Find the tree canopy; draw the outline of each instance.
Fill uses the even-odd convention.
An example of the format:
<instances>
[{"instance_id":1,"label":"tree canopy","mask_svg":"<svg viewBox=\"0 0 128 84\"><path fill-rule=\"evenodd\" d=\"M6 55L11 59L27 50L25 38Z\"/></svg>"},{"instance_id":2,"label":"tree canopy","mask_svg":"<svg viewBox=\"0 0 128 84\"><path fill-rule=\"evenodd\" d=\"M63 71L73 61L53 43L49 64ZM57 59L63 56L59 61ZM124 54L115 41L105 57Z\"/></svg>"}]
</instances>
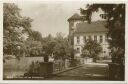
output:
<instances>
[{"instance_id":1,"label":"tree canopy","mask_svg":"<svg viewBox=\"0 0 128 84\"><path fill-rule=\"evenodd\" d=\"M56 59L66 59L67 57L67 53L66 49L70 48L68 46L68 42L66 37L65 39L62 33L57 33L56 35L55 42L56 40L56 44L54 48L54 54Z\"/></svg>"},{"instance_id":2,"label":"tree canopy","mask_svg":"<svg viewBox=\"0 0 128 84\"><path fill-rule=\"evenodd\" d=\"M3 50L4 50L4 54L16 54L14 53L17 48L17 46L22 46L23 40L24 37L23 36L25 33L29 35L31 34L31 25L32 19L31 19L28 17L23 17L20 13L21 9L17 8L19 7L13 3L4 3L3 6L3 12L4 10L3 17L3 29L4 27L3 31L4 43L3 41L4 45ZM22 48L24 47L20 47Z\"/></svg>"},{"instance_id":3,"label":"tree canopy","mask_svg":"<svg viewBox=\"0 0 128 84\"><path fill-rule=\"evenodd\" d=\"M82 57L89 57L93 58L93 61L96 62L96 60L101 52L102 52L102 48L100 44L93 40L88 40L84 46L82 50Z\"/></svg>"},{"instance_id":4,"label":"tree canopy","mask_svg":"<svg viewBox=\"0 0 128 84\"><path fill-rule=\"evenodd\" d=\"M38 31L34 31L33 29L31 36L30 34L29 38L35 41L40 41L41 43L42 39L42 34Z\"/></svg>"},{"instance_id":5,"label":"tree canopy","mask_svg":"<svg viewBox=\"0 0 128 84\"><path fill-rule=\"evenodd\" d=\"M80 11L83 16L84 16L85 20L89 22L91 25L91 21L92 13L95 12L99 11L100 8L104 13L100 15L102 18L106 20L107 24L104 26L109 30L107 34L108 38L109 38L108 41L110 45L110 49L115 48L117 48L121 50L122 52L122 54L120 55L122 55L120 59L124 59L125 43L125 4L89 4L85 7L87 8L85 9L80 8ZM113 56L112 58L114 58Z\"/></svg>"},{"instance_id":6,"label":"tree canopy","mask_svg":"<svg viewBox=\"0 0 128 84\"><path fill-rule=\"evenodd\" d=\"M64 59L62 60L71 58L71 54L72 56L71 52L74 50L73 47L71 47L67 37L63 37L65 36L61 33L57 33L56 36L57 37L53 37L50 35L46 36L48 37L43 38L42 43L42 50L44 54L44 56L53 56L53 57L55 60L60 59Z\"/></svg>"},{"instance_id":7,"label":"tree canopy","mask_svg":"<svg viewBox=\"0 0 128 84\"><path fill-rule=\"evenodd\" d=\"M110 46L113 47L119 47L124 49L125 45L124 46L125 42L125 36L124 38L125 34L125 4L89 4L85 7L87 8L85 9L80 8L80 11L83 16L84 14L84 16L89 23L91 23L91 17L93 12L96 12L100 10L98 9L103 9L101 10L105 12L104 13L100 15L103 19L105 19L107 23L106 28L110 29L109 30L108 34L107 35L112 39L109 39Z\"/></svg>"}]
</instances>

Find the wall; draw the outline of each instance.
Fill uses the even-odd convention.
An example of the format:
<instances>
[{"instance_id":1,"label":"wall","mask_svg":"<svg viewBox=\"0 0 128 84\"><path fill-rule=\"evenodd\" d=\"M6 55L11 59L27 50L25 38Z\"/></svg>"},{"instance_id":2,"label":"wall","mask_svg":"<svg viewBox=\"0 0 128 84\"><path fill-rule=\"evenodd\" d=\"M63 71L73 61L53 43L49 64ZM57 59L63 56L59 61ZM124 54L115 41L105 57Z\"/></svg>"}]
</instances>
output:
<instances>
[{"instance_id":1,"label":"wall","mask_svg":"<svg viewBox=\"0 0 128 84\"><path fill-rule=\"evenodd\" d=\"M100 40L100 35L104 36L103 37L103 43L102 41L101 45L103 49L103 53L101 53L100 57L106 57L104 56L109 57L109 52L110 52L108 48L109 46L108 42L105 40L106 32L98 32L94 33L79 33L74 35L74 49L80 48L80 51L82 51L82 46L84 46L85 42L84 41L84 37L85 35L88 40L88 36L92 36L91 37L94 41L94 35L98 36L97 37L97 42L101 41ZM77 40L77 36L81 37L80 38L80 42L78 45ZM74 55L78 57L79 55L80 57L81 52Z\"/></svg>"},{"instance_id":2,"label":"wall","mask_svg":"<svg viewBox=\"0 0 128 84\"><path fill-rule=\"evenodd\" d=\"M20 60L14 59L7 60L4 64L3 68L4 70L3 69L4 73L4 76L7 75L10 77L11 75L13 77L17 75L23 75L29 67L29 66L32 62L33 61L37 61L42 62L43 61L43 57L22 57Z\"/></svg>"}]
</instances>

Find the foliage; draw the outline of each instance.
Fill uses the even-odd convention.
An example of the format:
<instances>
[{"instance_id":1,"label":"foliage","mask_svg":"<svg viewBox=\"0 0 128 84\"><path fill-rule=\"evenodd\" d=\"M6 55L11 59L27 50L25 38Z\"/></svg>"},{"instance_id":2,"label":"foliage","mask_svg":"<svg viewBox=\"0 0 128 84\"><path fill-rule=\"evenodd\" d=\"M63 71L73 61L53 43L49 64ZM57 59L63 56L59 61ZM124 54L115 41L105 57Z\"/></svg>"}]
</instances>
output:
<instances>
[{"instance_id":1,"label":"foliage","mask_svg":"<svg viewBox=\"0 0 128 84\"><path fill-rule=\"evenodd\" d=\"M28 36L28 37L24 43L25 46L26 44L26 55L29 56L42 56L42 36L40 32L36 31L32 31L32 34Z\"/></svg>"},{"instance_id":2,"label":"foliage","mask_svg":"<svg viewBox=\"0 0 128 84\"><path fill-rule=\"evenodd\" d=\"M33 61L29 66L29 67L26 73L24 73L24 76L27 77L31 77L32 78L34 76L40 76L39 72L40 68L40 64L37 60L36 62Z\"/></svg>"},{"instance_id":3,"label":"foliage","mask_svg":"<svg viewBox=\"0 0 128 84\"><path fill-rule=\"evenodd\" d=\"M56 44L54 48L54 51L55 59L64 59L64 56L66 56L65 46L65 42L66 40L61 33L57 33L56 38L55 37Z\"/></svg>"},{"instance_id":4,"label":"foliage","mask_svg":"<svg viewBox=\"0 0 128 84\"><path fill-rule=\"evenodd\" d=\"M67 59L71 57L71 52L73 51L73 47L70 46L69 42L67 37L63 37L65 36L61 33L57 33L56 36L57 37L51 37L53 36L49 35L46 37L42 39L42 50L43 56L47 56L45 57L52 56L55 60L60 59L64 59L62 60Z\"/></svg>"},{"instance_id":5,"label":"foliage","mask_svg":"<svg viewBox=\"0 0 128 84\"><path fill-rule=\"evenodd\" d=\"M4 42L3 40L4 45L3 48L4 54L8 54L17 56L19 55L15 52L20 49L17 49L19 45L21 49L19 50L24 50L23 39L24 38L23 35L27 33L27 34L31 34L31 25L32 19L31 19L28 17L24 17L20 15L20 10L22 10L18 8L18 6L12 3L4 3L3 6L3 12L4 10L3 17L3 35L4 39L3 37Z\"/></svg>"},{"instance_id":6,"label":"foliage","mask_svg":"<svg viewBox=\"0 0 128 84\"><path fill-rule=\"evenodd\" d=\"M53 52L55 58L58 57L56 58L64 59L71 56L72 55L71 52L73 51L73 47L71 47L68 41L68 38L62 36L65 36L61 33L57 33L57 36L55 37L51 37L53 36L49 35L46 37L42 38L42 36L40 32L32 30L31 27L31 25L32 19L31 19L28 17L23 17L20 13L21 9L17 8L19 7L13 3L4 3L3 9L4 11L4 23L3 21L4 27L4 34L3 32L4 38L4 44L3 51L4 49L4 54L13 55L15 55L17 57L23 56L23 54L27 56L36 56L43 55L44 57L53 56Z\"/></svg>"},{"instance_id":7,"label":"foliage","mask_svg":"<svg viewBox=\"0 0 128 84\"><path fill-rule=\"evenodd\" d=\"M125 4L93 4L89 5L89 3L86 8L88 9L84 9L80 8L80 10L81 14L85 16L87 21L90 23L91 23L91 19L92 13L96 11L96 12L100 9L102 9L104 12L104 14L99 15L104 19L105 19L107 23L106 28L108 28L108 30L109 30L107 34L109 38L112 38L110 39L109 40L110 46L111 48L115 47L116 48L120 48L124 50L125 50ZM123 55L122 57L124 57Z\"/></svg>"},{"instance_id":8,"label":"foliage","mask_svg":"<svg viewBox=\"0 0 128 84\"><path fill-rule=\"evenodd\" d=\"M98 11L100 7L104 12L104 14L100 15L105 17L101 17L107 20L107 25L105 26L109 29L108 36L112 38L110 41L110 42L112 46L124 48L124 36L125 32L124 34L125 30L125 5L123 4L93 4L91 5L87 5L87 10L81 8L80 11L81 9L81 14L85 15L87 19L85 20L88 20L90 23L91 19L92 18L90 18L93 12Z\"/></svg>"},{"instance_id":9,"label":"foliage","mask_svg":"<svg viewBox=\"0 0 128 84\"><path fill-rule=\"evenodd\" d=\"M48 56L52 54L53 53L53 49L56 43L55 44L54 38L50 35L44 38L43 39L42 43L44 54Z\"/></svg>"},{"instance_id":10,"label":"foliage","mask_svg":"<svg viewBox=\"0 0 128 84\"><path fill-rule=\"evenodd\" d=\"M26 40L24 43L25 46L26 44L25 48L26 46L26 56L41 56L42 54L42 45L40 41Z\"/></svg>"},{"instance_id":11,"label":"foliage","mask_svg":"<svg viewBox=\"0 0 128 84\"><path fill-rule=\"evenodd\" d=\"M65 36L61 33L57 33L57 35L55 39L56 43L56 46L54 48L54 53L55 59L62 59L63 60L71 58L72 54L74 49L73 48L70 44L67 37L63 37Z\"/></svg>"},{"instance_id":12,"label":"foliage","mask_svg":"<svg viewBox=\"0 0 128 84\"><path fill-rule=\"evenodd\" d=\"M82 57L90 57L94 59L93 61L96 62L96 59L101 52L102 52L102 48L100 44L95 41L91 40L88 40L84 46L82 50Z\"/></svg>"},{"instance_id":13,"label":"foliage","mask_svg":"<svg viewBox=\"0 0 128 84\"><path fill-rule=\"evenodd\" d=\"M52 56L54 47L56 44L56 42L55 42L53 37L49 34L47 37L42 38L42 43L41 41L42 45L42 54L45 58L44 59L46 58L46 62L47 60L48 62L49 56Z\"/></svg>"},{"instance_id":14,"label":"foliage","mask_svg":"<svg viewBox=\"0 0 128 84\"><path fill-rule=\"evenodd\" d=\"M32 34L28 37L35 41L40 41L41 43L42 39L42 34L38 31L32 31Z\"/></svg>"}]
</instances>

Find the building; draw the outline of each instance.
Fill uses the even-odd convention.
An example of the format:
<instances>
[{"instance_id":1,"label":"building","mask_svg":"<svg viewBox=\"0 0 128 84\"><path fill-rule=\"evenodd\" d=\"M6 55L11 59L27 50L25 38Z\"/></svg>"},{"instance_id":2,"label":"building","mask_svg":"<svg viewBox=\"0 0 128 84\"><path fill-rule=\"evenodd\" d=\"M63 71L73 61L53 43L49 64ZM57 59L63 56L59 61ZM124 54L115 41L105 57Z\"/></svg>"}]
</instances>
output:
<instances>
[{"instance_id":1,"label":"building","mask_svg":"<svg viewBox=\"0 0 128 84\"><path fill-rule=\"evenodd\" d=\"M73 48L78 52L76 53L75 53L74 57L78 59L81 59L82 47L83 46L86 44L86 40L91 38L91 39L96 41L100 43L102 47L102 49L103 49L101 54L98 56L101 58L107 58L111 57L109 55L109 45L107 39L108 41L107 34L108 30L109 29L105 28L105 21L98 21L92 22L90 25L89 23L84 21L83 17L76 13L77 14L75 14L71 17L68 19L69 25L69 35L71 44L75 47Z\"/></svg>"}]
</instances>

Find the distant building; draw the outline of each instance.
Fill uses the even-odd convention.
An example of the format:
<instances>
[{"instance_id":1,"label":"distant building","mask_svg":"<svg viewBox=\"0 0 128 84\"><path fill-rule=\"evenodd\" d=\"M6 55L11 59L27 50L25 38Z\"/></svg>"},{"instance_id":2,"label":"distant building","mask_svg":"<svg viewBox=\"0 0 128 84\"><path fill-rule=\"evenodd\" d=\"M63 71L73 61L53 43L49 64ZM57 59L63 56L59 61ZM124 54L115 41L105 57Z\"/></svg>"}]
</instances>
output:
<instances>
[{"instance_id":1,"label":"distant building","mask_svg":"<svg viewBox=\"0 0 128 84\"><path fill-rule=\"evenodd\" d=\"M107 35L106 35L108 31L106 27L105 29L105 21L99 21L91 22L91 24L90 24L87 22L83 21L83 17L78 14L74 14L73 16L68 19L69 25L69 35L71 44L75 47L73 48L78 52L74 55L77 59L81 58L82 45L83 47L86 43L86 40L90 38L93 40L94 40L100 43L103 49L102 51L103 51L100 55L100 57L105 57L109 58L109 48L108 50L109 45L107 41Z\"/></svg>"}]
</instances>

